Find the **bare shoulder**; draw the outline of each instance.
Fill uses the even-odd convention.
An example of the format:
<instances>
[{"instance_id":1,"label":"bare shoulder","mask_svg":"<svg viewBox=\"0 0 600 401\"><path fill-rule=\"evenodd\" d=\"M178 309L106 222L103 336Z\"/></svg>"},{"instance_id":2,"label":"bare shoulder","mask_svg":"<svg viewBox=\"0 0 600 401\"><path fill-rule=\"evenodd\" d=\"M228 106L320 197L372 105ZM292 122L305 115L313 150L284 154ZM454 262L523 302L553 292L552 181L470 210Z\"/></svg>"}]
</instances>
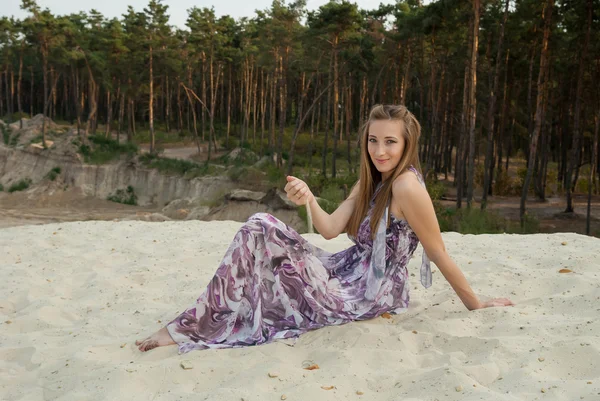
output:
<instances>
[{"instance_id":1,"label":"bare shoulder","mask_svg":"<svg viewBox=\"0 0 600 401\"><path fill-rule=\"evenodd\" d=\"M392 186L392 191L394 195L400 196L410 194L419 194L425 191L414 172L407 170L398 176L395 180Z\"/></svg>"}]
</instances>

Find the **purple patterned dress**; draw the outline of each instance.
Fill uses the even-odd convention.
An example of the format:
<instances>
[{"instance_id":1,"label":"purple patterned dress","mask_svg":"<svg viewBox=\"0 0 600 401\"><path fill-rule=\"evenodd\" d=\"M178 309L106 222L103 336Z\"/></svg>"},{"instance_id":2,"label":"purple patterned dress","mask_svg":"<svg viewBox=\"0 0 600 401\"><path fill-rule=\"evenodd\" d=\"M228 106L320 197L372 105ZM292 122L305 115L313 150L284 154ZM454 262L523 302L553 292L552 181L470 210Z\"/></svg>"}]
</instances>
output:
<instances>
[{"instance_id":1,"label":"purple patterned dress","mask_svg":"<svg viewBox=\"0 0 600 401\"><path fill-rule=\"evenodd\" d=\"M363 220L356 237L349 237L355 245L338 253L330 253L309 243L294 230L269 214L259 213L251 216L237 233L214 276L196 303L168 324L167 329L182 353L197 349L240 347L267 343L277 339L295 337L305 332L326 326L343 324L356 320L371 319L385 312L399 313L408 307L409 291L407 265L418 244L418 238L405 220L391 217L390 225L386 229L387 208L380 222L375 240L371 239L370 214ZM431 286L431 272L427 256L424 252L421 270L421 282L426 287ZM412 168L423 186L422 176Z\"/></svg>"}]
</instances>

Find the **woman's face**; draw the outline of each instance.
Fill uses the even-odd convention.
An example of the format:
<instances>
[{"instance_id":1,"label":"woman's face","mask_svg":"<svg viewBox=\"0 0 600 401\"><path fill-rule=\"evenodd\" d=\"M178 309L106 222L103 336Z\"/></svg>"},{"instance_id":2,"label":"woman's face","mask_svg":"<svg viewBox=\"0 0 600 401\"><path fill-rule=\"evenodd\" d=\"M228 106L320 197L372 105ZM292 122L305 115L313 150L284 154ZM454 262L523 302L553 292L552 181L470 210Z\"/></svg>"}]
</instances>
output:
<instances>
[{"instance_id":1,"label":"woman's face","mask_svg":"<svg viewBox=\"0 0 600 401\"><path fill-rule=\"evenodd\" d=\"M368 132L368 152L372 162L377 169L382 175L382 180L386 180L392 173L398 164L403 154L405 146L405 140L402 134L404 127L403 122L398 120L376 120L370 124Z\"/></svg>"}]
</instances>

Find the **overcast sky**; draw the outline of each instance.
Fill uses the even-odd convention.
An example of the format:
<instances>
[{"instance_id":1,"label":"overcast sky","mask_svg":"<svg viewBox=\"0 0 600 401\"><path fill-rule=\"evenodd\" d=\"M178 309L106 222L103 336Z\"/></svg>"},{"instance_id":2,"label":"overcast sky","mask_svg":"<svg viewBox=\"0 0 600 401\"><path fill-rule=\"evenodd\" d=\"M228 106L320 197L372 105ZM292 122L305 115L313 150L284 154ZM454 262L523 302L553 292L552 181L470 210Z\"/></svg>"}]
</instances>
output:
<instances>
[{"instance_id":1,"label":"overcast sky","mask_svg":"<svg viewBox=\"0 0 600 401\"><path fill-rule=\"evenodd\" d=\"M168 13L170 17L170 24L184 29L187 16L187 10L195 6L200 8L214 6L217 16L228 14L236 19L240 17L254 17L256 8L263 10L270 7L272 0L220 0L216 1L200 0L163 0L163 4L168 5ZM136 11L142 11L149 1L147 0L37 0L38 5L42 8L49 8L54 15L61 15L96 9L107 18L120 17L126 12L128 4L133 6ZM3 5L0 8L0 16L13 16L19 19L24 18L27 14L20 8L21 0L0 0ZM396 2L393 0L359 0L358 5L364 9L370 9L377 8L380 3L390 4ZM312 11L325 3L329 0L307 0L307 8Z\"/></svg>"}]
</instances>

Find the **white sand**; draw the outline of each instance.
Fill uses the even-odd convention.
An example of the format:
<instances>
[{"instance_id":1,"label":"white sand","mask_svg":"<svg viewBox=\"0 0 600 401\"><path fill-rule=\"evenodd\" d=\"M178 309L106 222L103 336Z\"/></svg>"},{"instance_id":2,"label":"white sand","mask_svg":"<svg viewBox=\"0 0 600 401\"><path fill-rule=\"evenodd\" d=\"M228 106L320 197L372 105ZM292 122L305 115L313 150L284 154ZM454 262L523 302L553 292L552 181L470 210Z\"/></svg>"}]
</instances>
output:
<instances>
[{"instance_id":1,"label":"white sand","mask_svg":"<svg viewBox=\"0 0 600 401\"><path fill-rule=\"evenodd\" d=\"M443 234L449 252L461 267L477 293L484 297L510 297L518 306L468 312L435 267L432 287L425 291L418 282L419 249L410 264L412 304L407 314L321 329L302 335L293 347L281 342L239 349L197 351L179 356L175 345L141 354L133 344L135 340L155 331L192 303L207 285L240 222L81 222L0 229L0 400L280 400L284 395L291 400L600 400L600 240L573 234L516 236ZM340 250L351 244L345 236L330 242L311 234L308 239L329 250ZM312 371L301 369L307 359L321 367ZM183 370L180 362L189 361L194 369ZM573 273L559 274L561 268L573 269ZM320 386L336 386L330 391ZM280 375L270 379L268 372Z\"/></svg>"}]
</instances>

